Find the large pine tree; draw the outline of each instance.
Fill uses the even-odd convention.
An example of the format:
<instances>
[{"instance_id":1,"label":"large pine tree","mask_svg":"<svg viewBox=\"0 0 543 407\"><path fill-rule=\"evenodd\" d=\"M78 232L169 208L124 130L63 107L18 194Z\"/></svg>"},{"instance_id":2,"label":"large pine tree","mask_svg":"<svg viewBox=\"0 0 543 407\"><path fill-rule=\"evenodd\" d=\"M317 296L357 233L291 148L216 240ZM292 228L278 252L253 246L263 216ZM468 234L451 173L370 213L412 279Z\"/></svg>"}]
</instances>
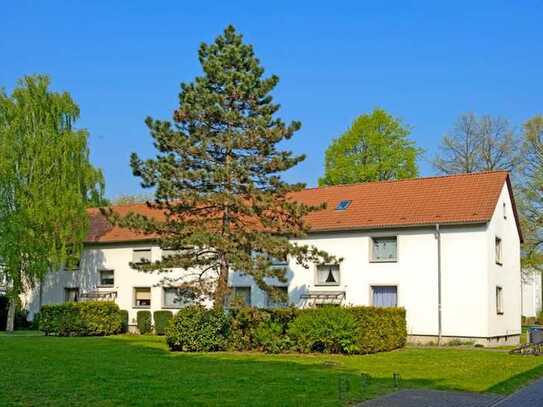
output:
<instances>
[{"instance_id":1,"label":"large pine tree","mask_svg":"<svg viewBox=\"0 0 543 407\"><path fill-rule=\"evenodd\" d=\"M304 157L277 148L279 142L290 139L300 127L300 122L285 123L275 115L280 107L272 101L270 93L278 82L278 76L263 77L264 71L251 46L245 43L234 27L230 26L211 44L201 44L198 57L204 72L191 83L182 83L179 98L180 106L174 113L173 122L150 119L146 120L158 152L155 158L143 161L134 153L131 158L132 173L141 178L142 187L155 189L154 201L146 203L152 208L164 213L164 219L134 214L121 218L111 211L107 214L113 222L129 228L157 235L161 248L177 251L160 261L135 266L146 271L164 271L177 266L191 271L182 283L213 296L215 308L222 308L228 293L228 279L230 271L237 271L254 278L258 286L274 297L281 295L266 283L271 276L285 282L285 269L272 267L272 259L294 258L306 267L310 261L331 260L329 255L312 247L292 244L288 239L305 236L307 229L303 216L321 208L298 203L289 198L290 193L305 188L303 184L288 184L281 179L280 173L298 164Z\"/></svg>"}]
</instances>

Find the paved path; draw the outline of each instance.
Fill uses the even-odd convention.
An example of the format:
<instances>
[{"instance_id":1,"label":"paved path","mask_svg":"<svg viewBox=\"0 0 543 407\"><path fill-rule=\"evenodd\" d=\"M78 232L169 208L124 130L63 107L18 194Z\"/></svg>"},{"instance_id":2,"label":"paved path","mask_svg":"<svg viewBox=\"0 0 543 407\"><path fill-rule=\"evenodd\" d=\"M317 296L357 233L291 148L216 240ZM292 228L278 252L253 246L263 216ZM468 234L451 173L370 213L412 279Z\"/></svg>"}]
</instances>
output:
<instances>
[{"instance_id":1,"label":"paved path","mask_svg":"<svg viewBox=\"0 0 543 407\"><path fill-rule=\"evenodd\" d=\"M539 407L543 406L543 379L539 379L539 380L523 388L517 392L495 404L495 407Z\"/></svg>"},{"instance_id":2,"label":"paved path","mask_svg":"<svg viewBox=\"0 0 543 407\"><path fill-rule=\"evenodd\" d=\"M543 378L523 388L517 392L505 398L499 395L462 392L441 391L429 390L402 390L377 399L372 400L359 404L358 407L543 407Z\"/></svg>"},{"instance_id":3,"label":"paved path","mask_svg":"<svg viewBox=\"0 0 543 407\"><path fill-rule=\"evenodd\" d=\"M503 397L495 395L461 392L426 390L402 390L383 397L365 402L358 405L358 407L491 407Z\"/></svg>"}]
</instances>

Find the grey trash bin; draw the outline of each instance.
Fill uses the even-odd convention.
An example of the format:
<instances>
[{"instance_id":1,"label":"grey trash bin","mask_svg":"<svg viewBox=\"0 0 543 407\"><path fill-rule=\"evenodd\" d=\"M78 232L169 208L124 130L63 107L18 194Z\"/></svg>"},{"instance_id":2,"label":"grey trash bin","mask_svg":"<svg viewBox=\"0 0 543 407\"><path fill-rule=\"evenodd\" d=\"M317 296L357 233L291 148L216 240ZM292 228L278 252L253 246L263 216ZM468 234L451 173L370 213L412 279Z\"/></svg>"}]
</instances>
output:
<instances>
[{"instance_id":1,"label":"grey trash bin","mask_svg":"<svg viewBox=\"0 0 543 407\"><path fill-rule=\"evenodd\" d=\"M538 327L533 327L529 328L529 343L536 344L538 344L543 343L543 329Z\"/></svg>"}]
</instances>

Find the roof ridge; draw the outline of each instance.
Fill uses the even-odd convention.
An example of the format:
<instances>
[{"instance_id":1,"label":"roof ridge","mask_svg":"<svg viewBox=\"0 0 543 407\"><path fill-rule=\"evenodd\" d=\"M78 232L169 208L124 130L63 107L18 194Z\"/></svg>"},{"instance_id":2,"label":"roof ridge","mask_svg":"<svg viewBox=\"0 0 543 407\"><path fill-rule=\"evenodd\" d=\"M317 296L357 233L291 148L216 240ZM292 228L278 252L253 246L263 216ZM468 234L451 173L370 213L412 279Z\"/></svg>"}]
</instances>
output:
<instances>
[{"instance_id":1,"label":"roof ridge","mask_svg":"<svg viewBox=\"0 0 543 407\"><path fill-rule=\"evenodd\" d=\"M340 184L332 185L328 185L306 188L297 192L301 192L307 190L312 190L332 188L341 187L347 187L360 185L375 184L379 184L396 183L412 181L425 180L448 178L463 177L468 177L472 176L489 174L500 173L509 174L509 172L505 170L491 170L487 171L484 171L468 173L462 173L442 175L438 175L419 177L400 179L396 179L377 181L371 181L351 183Z\"/></svg>"}]
</instances>

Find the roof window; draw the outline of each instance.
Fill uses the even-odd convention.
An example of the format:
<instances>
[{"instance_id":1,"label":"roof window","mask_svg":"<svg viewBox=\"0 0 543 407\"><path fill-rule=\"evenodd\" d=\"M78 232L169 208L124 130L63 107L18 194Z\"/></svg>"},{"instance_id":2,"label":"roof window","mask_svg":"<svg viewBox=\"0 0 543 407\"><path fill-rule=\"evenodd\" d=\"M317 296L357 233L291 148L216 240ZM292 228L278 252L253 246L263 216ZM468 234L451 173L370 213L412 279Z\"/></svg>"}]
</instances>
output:
<instances>
[{"instance_id":1,"label":"roof window","mask_svg":"<svg viewBox=\"0 0 543 407\"><path fill-rule=\"evenodd\" d=\"M352 201L350 200L343 200L339 202L336 207L336 210L346 210L350 205Z\"/></svg>"}]
</instances>

